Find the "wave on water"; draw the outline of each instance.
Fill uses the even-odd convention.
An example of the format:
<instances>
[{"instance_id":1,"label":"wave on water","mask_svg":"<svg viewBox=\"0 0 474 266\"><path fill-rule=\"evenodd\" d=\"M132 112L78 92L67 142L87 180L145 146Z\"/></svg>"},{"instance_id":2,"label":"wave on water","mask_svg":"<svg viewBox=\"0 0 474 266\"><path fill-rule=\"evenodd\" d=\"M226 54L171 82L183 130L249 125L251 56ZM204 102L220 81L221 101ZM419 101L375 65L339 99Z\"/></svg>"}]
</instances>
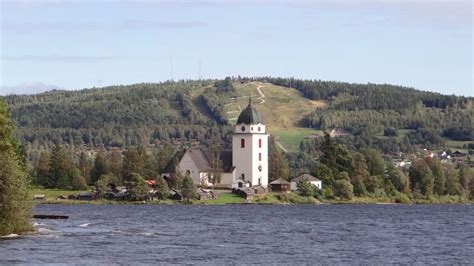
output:
<instances>
[{"instance_id":1,"label":"wave on water","mask_svg":"<svg viewBox=\"0 0 474 266\"><path fill-rule=\"evenodd\" d=\"M0 236L0 238L8 239L21 237L17 234L8 234L10 235Z\"/></svg>"},{"instance_id":2,"label":"wave on water","mask_svg":"<svg viewBox=\"0 0 474 266\"><path fill-rule=\"evenodd\" d=\"M79 227L86 227L90 225L90 223L83 223L85 224L80 224Z\"/></svg>"}]
</instances>

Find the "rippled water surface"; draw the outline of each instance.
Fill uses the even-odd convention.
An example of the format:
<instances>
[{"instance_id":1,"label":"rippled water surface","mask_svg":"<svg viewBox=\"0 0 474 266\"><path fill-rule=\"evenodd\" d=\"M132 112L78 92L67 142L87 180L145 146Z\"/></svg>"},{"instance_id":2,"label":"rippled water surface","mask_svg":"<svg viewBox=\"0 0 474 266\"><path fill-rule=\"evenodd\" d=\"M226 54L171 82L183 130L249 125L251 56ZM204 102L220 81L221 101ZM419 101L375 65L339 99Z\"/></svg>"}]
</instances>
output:
<instances>
[{"instance_id":1,"label":"rippled water surface","mask_svg":"<svg viewBox=\"0 0 474 266\"><path fill-rule=\"evenodd\" d=\"M443 264L462 263L474 263L474 206L426 205L404 206L382 205L332 205L316 206L304 205L282 206L260 205L227 205L213 206L179 205L38 205L34 213L70 215L69 220L34 220L39 233L21 238L0 241L0 264L18 263L37 264L49 263L86 264L149 264L153 263L172 264L192 263L201 264L321 264L410 263L439 263Z\"/></svg>"}]
</instances>

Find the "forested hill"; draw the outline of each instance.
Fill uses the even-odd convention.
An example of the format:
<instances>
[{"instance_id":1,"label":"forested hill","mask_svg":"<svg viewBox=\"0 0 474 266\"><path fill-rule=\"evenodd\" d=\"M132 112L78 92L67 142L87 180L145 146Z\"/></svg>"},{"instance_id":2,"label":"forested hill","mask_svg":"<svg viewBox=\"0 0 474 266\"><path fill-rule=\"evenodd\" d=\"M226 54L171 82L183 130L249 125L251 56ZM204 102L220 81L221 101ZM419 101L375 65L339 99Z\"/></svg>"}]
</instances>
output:
<instances>
[{"instance_id":1,"label":"forested hill","mask_svg":"<svg viewBox=\"0 0 474 266\"><path fill-rule=\"evenodd\" d=\"M353 147L372 146L385 151L391 151L417 144L429 146L444 146L447 140L474 141L472 122L474 115L471 97L449 96L392 85L358 84L313 80L268 78L228 78L224 80L184 81L154 84L148 83L71 91L54 91L33 95L12 95L6 97L16 129L16 137L32 149L50 148L56 140L78 148L84 145L124 147L157 143L195 140L207 146L220 143L224 145L228 144L232 124L245 96L251 93L259 98L257 87L261 87L267 98L256 108L264 112L268 111L266 122L284 144L297 149L301 140L312 134L321 134L321 130L343 130L351 134L349 141ZM236 111L228 107L236 103ZM277 116L273 110L282 110ZM289 121L294 123L279 127ZM288 113L293 116L285 118Z\"/></svg>"}]
</instances>

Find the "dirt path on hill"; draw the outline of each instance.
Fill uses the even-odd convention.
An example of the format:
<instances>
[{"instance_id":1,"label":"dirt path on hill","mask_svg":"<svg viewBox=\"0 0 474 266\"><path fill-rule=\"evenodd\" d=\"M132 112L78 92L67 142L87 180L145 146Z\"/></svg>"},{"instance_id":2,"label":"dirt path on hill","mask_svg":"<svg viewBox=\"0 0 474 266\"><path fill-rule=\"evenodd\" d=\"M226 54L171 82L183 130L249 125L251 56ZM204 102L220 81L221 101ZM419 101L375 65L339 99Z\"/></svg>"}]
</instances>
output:
<instances>
[{"instance_id":1,"label":"dirt path on hill","mask_svg":"<svg viewBox=\"0 0 474 266\"><path fill-rule=\"evenodd\" d=\"M265 103L265 99L264 98L266 97L261 90L262 86L263 87L265 86L259 85L257 88L258 93L259 91L260 97L256 99L260 99L262 101L258 104L262 104Z\"/></svg>"}]
</instances>

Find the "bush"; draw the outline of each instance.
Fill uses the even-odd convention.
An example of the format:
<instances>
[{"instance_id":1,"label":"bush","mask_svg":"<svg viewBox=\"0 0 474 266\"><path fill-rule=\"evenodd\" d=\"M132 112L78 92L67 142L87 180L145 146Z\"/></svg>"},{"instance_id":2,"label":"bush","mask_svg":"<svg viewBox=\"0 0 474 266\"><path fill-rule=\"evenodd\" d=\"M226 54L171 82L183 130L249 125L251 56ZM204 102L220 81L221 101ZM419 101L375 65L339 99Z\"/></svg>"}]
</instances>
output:
<instances>
[{"instance_id":1,"label":"bush","mask_svg":"<svg viewBox=\"0 0 474 266\"><path fill-rule=\"evenodd\" d=\"M334 194L339 197L343 199L349 200L353 198L353 188L352 184L348 181L344 179L340 180L337 180L334 184Z\"/></svg>"},{"instance_id":2,"label":"bush","mask_svg":"<svg viewBox=\"0 0 474 266\"><path fill-rule=\"evenodd\" d=\"M322 192L324 198L327 199L332 199L334 196L333 190L329 187L325 187L323 190L323 194Z\"/></svg>"},{"instance_id":3,"label":"bush","mask_svg":"<svg viewBox=\"0 0 474 266\"><path fill-rule=\"evenodd\" d=\"M412 203L412 202L408 196L406 194L402 193L397 193L395 196L395 202L397 203L408 204Z\"/></svg>"},{"instance_id":4,"label":"bush","mask_svg":"<svg viewBox=\"0 0 474 266\"><path fill-rule=\"evenodd\" d=\"M313 196L314 194L315 187L307 180L301 180L297 182L297 189L301 196L310 197L308 196Z\"/></svg>"}]
</instances>

